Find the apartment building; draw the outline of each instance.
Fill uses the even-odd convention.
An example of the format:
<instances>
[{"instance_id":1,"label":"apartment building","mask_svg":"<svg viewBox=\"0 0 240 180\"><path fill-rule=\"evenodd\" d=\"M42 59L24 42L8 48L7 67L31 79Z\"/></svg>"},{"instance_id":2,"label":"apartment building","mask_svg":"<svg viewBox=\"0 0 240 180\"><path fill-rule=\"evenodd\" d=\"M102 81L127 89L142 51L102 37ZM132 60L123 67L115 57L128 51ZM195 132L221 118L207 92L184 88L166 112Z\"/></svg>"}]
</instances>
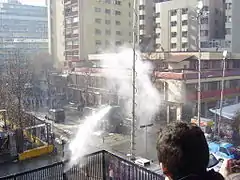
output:
<instances>
[{"instance_id":1,"label":"apartment building","mask_svg":"<svg viewBox=\"0 0 240 180\"><path fill-rule=\"evenodd\" d=\"M240 38L239 34L240 30L240 24L239 13L240 1L236 0L225 0L225 30L226 34L225 36L225 40L230 42L230 51L233 52L239 53L240 51Z\"/></svg>"},{"instance_id":2,"label":"apartment building","mask_svg":"<svg viewBox=\"0 0 240 180\"><path fill-rule=\"evenodd\" d=\"M138 39L141 51L144 52L150 52L154 51L155 47L155 1L153 0L141 0L139 1L138 16L138 26L139 24L138 33Z\"/></svg>"},{"instance_id":3,"label":"apartment building","mask_svg":"<svg viewBox=\"0 0 240 180\"><path fill-rule=\"evenodd\" d=\"M62 1L58 1L55 3L63 3L63 11L61 12L61 9L56 9L60 6L55 6L50 4L53 10L60 14L63 13L64 15L63 19L58 21L56 27L59 23L63 26L64 40L64 51L56 50L64 53L65 60L69 62L75 62L81 60L86 60L89 54L112 50L122 45L131 43L132 41L133 24L132 20L133 14L133 0L127 0L123 1L119 0L80 0L82 1L74 0L66 0ZM53 15L52 21L56 21L55 17Z\"/></svg>"},{"instance_id":4,"label":"apartment building","mask_svg":"<svg viewBox=\"0 0 240 180\"><path fill-rule=\"evenodd\" d=\"M34 6L21 4L18 0L11 0L0 3L0 60L6 60L10 54L15 53L18 49L27 56L36 53L44 52L44 53L48 52L48 31L47 12L47 8L42 6Z\"/></svg>"},{"instance_id":5,"label":"apartment building","mask_svg":"<svg viewBox=\"0 0 240 180\"><path fill-rule=\"evenodd\" d=\"M169 1L156 3L156 31L156 51L194 51L198 50L198 31L199 27L201 36L200 41L209 41L213 39L224 38L224 20L223 1L215 0L204 0L201 18L201 24L199 25L197 18L198 17L197 8L198 0L173 0Z\"/></svg>"},{"instance_id":6,"label":"apartment building","mask_svg":"<svg viewBox=\"0 0 240 180\"><path fill-rule=\"evenodd\" d=\"M48 33L49 45L49 52L54 60L57 62L63 62L65 59L64 55L65 47L65 42L64 23L64 3L63 5L62 1L56 0L49 0L47 1L48 7L48 29L49 35Z\"/></svg>"}]
</instances>

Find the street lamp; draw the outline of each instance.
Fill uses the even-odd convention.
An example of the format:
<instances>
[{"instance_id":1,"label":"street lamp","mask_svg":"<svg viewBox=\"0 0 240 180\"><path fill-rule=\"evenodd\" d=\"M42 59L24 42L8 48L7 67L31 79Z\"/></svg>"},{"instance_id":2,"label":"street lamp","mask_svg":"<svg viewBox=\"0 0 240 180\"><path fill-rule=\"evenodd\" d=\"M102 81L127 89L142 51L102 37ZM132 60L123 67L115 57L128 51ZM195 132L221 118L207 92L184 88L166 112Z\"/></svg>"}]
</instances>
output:
<instances>
[{"instance_id":1,"label":"street lamp","mask_svg":"<svg viewBox=\"0 0 240 180\"><path fill-rule=\"evenodd\" d=\"M198 30L198 100L197 98L198 102L198 107L197 105L198 109L197 112L198 124L200 128L201 121L200 123L201 119L200 120L201 112L201 39L200 41L201 35L201 21L203 6L203 2L201 1L199 1L197 5L197 14Z\"/></svg>"},{"instance_id":2,"label":"street lamp","mask_svg":"<svg viewBox=\"0 0 240 180\"><path fill-rule=\"evenodd\" d=\"M152 123L150 124L141 125L140 128L141 129L145 128L145 155L147 159L147 129L148 127L152 127L154 125Z\"/></svg>"},{"instance_id":3,"label":"street lamp","mask_svg":"<svg viewBox=\"0 0 240 180\"><path fill-rule=\"evenodd\" d=\"M220 102L220 108L218 124L218 134L220 137L220 127L222 116L223 101L224 95L224 87L225 79L224 81L225 76L226 64L227 54L228 56L228 52L229 51L225 50L223 52L223 61L222 72L221 87Z\"/></svg>"}]
</instances>

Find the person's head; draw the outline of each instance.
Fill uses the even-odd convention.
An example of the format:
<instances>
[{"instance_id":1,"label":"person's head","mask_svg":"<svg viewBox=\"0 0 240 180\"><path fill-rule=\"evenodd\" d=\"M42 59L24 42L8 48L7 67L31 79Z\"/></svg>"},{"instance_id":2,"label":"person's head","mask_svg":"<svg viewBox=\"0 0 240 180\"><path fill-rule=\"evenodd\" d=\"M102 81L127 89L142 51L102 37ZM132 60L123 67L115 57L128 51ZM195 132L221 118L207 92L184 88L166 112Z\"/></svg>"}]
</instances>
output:
<instances>
[{"instance_id":1,"label":"person's head","mask_svg":"<svg viewBox=\"0 0 240 180\"><path fill-rule=\"evenodd\" d=\"M157 141L157 149L158 159L164 171L164 174L173 179L179 179L186 176L191 175L197 175L203 173L205 173L208 165L209 159L209 150L207 142L203 132L199 127L194 124L189 124L182 122L176 122L171 124L170 124L165 128L160 131Z\"/></svg>"}]
</instances>

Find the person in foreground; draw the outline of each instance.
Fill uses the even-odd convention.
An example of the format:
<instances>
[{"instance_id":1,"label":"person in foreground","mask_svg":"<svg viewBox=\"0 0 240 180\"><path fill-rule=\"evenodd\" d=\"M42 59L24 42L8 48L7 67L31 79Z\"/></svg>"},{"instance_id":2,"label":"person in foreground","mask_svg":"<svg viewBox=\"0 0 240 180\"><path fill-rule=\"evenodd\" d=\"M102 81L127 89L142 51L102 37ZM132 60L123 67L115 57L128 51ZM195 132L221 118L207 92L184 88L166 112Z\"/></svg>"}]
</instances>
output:
<instances>
[{"instance_id":1,"label":"person in foreground","mask_svg":"<svg viewBox=\"0 0 240 180\"><path fill-rule=\"evenodd\" d=\"M160 132L157 140L157 153L159 162L164 174L171 180L224 180L223 176L213 170L207 171L207 168L209 160L209 151L207 142L203 132L199 127L193 124L189 124L182 122L177 122L170 124Z\"/></svg>"}]
</instances>

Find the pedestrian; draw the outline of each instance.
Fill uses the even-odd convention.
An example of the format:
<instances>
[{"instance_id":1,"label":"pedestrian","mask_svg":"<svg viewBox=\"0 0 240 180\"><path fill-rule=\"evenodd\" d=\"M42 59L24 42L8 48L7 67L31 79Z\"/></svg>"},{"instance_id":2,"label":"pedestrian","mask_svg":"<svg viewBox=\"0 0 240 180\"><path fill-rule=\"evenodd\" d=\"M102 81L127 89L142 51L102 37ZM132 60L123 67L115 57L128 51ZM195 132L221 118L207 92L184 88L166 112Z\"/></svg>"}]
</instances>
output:
<instances>
[{"instance_id":1,"label":"pedestrian","mask_svg":"<svg viewBox=\"0 0 240 180\"><path fill-rule=\"evenodd\" d=\"M170 124L160 132L157 141L157 153L159 162L164 174L171 180L224 180L223 176L213 170L207 171L209 160L209 150L207 142L203 132L197 125L193 124L189 124L182 122L175 122Z\"/></svg>"}]
</instances>

